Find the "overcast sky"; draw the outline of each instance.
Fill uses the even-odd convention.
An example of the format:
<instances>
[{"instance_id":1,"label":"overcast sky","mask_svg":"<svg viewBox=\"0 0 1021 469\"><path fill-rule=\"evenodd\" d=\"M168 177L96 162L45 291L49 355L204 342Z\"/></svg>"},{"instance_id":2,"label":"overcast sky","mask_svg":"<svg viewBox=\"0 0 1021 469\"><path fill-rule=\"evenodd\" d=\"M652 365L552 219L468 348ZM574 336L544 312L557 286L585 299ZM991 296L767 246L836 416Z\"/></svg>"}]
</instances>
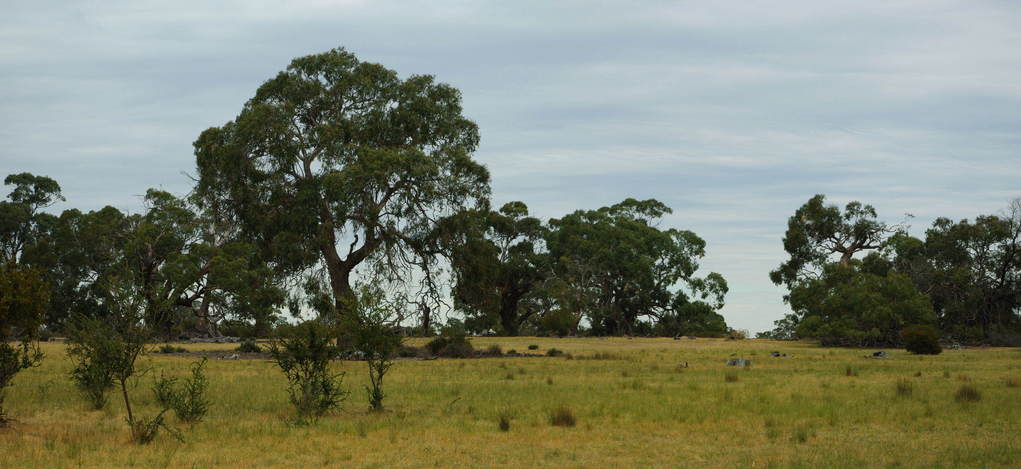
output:
<instances>
[{"instance_id":1,"label":"overcast sky","mask_svg":"<svg viewBox=\"0 0 1021 469\"><path fill-rule=\"evenodd\" d=\"M140 196L149 186L185 194L195 165L191 144L203 129L232 120L261 83L286 67L292 58L343 46L365 61L379 62L403 75L431 74L463 91L465 114L479 124L483 141L475 156L492 171L495 204L521 199L542 219L610 204L627 197L659 199L675 209L664 225L695 231L709 243L703 270L722 272L732 287L723 312L730 326L761 332L786 312L781 289L770 284L767 272L783 261L782 238L788 216L816 192L834 201L860 200L874 205L885 220L898 221L912 212L912 231L919 235L938 215L958 219L999 211L1021 191L1021 1L655 1L643 2L411 1L63 2L4 0L0 26L0 173L29 171L58 179L69 202L59 207L140 209Z\"/></svg>"}]
</instances>

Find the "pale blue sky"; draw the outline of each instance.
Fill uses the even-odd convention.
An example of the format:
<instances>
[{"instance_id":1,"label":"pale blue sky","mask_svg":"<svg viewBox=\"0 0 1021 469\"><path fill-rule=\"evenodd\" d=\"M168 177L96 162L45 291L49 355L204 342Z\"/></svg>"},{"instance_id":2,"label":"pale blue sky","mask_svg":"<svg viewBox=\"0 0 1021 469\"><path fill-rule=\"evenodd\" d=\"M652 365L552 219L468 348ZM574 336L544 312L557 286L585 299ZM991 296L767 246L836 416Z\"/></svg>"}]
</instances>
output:
<instances>
[{"instance_id":1,"label":"pale blue sky","mask_svg":"<svg viewBox=\"0 0 1021 469\"><path fill-rule=\"evenodd\" d=\"M475 156L492 170L495 203L523 199L542 218L609 204L627 197L658 198L676 210L665 224L695 231L709 242L703 269L721 272L732 285L724 315L732 326L760 332L785 313L782 290L769 283L766 273L784 259L781 240L788 215L815 193L825 193L836 203L856 199L875 205L882 217L897 222L910 212L917 235L938 215L956 219L996 212L1021 193L1021 2L993 1L479 2L326 2L56 2L7 0L0 27L0 172L29 171L58 179L70 205L90 210L108 204L135 212L147 187L186 193L194 164L191 143L203 129L232 119L261 82L271 77L295 57L344 46L366 61L380 62L404 75L429 73L463 91L466 114L480 125L483 143Z\"/></svg>"}]
</instances>

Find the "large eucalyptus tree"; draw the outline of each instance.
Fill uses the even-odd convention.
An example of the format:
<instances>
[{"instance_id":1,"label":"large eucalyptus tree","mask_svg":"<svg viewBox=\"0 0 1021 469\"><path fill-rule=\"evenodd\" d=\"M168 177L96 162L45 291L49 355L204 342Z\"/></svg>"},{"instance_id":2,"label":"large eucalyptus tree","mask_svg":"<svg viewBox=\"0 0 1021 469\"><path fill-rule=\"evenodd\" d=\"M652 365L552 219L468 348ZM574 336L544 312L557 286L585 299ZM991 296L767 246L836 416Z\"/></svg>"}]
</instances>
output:
<instances>
[{"instance_id":1,"label":"large eucalyptus tree","mask_svg":"<svg viewBox=\"0 0 1021 469\"><path fill-rule=\"evenodd\" d=\"M261 85L234 120L204 131L194 143L199 177L197 192L203 206L236 221L251 240L257 243L282 274L325 270L333 305L341 315L353 307L352 275L357 267L370 263L392 279L407 278L415 268L427 265L430 257L423 244L438 217L484 202L489 193L487 169L470 158L479 141L478 127L462 115L460 92L451 86L435 82L432 76L414 75L401 80L396 72L374 63L362 62L344 49L294 59L286 70Z\"/></svg>"}]
</instances>

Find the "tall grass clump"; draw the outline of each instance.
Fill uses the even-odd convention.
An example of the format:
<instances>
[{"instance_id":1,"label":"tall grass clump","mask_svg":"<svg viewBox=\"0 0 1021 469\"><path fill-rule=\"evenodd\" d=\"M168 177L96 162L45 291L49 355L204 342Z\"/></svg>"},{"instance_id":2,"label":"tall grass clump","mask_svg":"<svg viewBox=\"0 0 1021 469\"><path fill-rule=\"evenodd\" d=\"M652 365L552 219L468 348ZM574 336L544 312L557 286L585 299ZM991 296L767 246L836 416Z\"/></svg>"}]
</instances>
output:
<instances>
[{"instance_id":1,"label":"tall grass clump","mask_svg":"<svg viewBox=\"0 0 1021 469\"><path fill-rule=\"evenodd\" d=\"M977 402L981 400L982 396L980 391L972 385L962 385L956 392L954 396L955 401L961 403Z\"/></svg>"},{"instance_id":2,"label":"tall grass clump","mask_svg":"<svg viewBox=\"0 0 1021 469\"><path fill-rule=\"evenodd\" d=\"M561 406L551 411L549 418L550 423L552 426L565 427L574 427L577 423L575 415L569 407L565 406Z\"/></svg>"},{"instance_id":3,"label":"tall grass clump","mask_svg":"<svg viewBox=\"0 0 1021 469\"><path fill-rule=\"evenodd\" d=\"M903 379L899 379L896 384L895 391L896 389L896 396L900 398L904 398L911 397L913 393L914 389L913 385L910 381Z\"/></svg>"}]
</instances>

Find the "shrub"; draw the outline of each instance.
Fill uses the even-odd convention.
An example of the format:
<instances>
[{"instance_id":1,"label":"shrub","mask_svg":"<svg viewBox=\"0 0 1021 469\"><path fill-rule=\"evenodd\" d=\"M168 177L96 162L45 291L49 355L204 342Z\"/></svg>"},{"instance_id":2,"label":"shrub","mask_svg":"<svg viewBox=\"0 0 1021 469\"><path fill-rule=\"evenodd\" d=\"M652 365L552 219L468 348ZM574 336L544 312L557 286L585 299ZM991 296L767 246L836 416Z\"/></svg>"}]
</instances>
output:
<instances>
[{"instance_id":1,"label":"shrub","mask_svg":"<svg viewBox=\"0 0 1021 469\"><path fill-rule=\"evenodd\" d=\"M466 336L440 336L427 343L426 347L433 356L452 358L466 358L471 357L474 353L474 349Z\"/></svg>"},{"instance_id":2,"label":"shrub","mask_svg":"<svg viewBox=\"0 0 1021 469\"><path fill-rule=\"evenodd\" d=\"M239 353L260 353L264 350L252 339L247 339L238 344L240 345L234 350Z\"/></svg>"},{"instance_id":3,"label":"shrub","mask_svg":"<svg viewBox=\"0 0 1021 469\"><path fill-rule=\"evenodd\" d=\"M507 355L516 355L519 353L514 349L512 349L507 352Z\"/></svg>"},{"instance_id":4,"label":"shrub","mask_svg":"<svg viewBox=\"0 0 1021 469\"><path fill-rule=\"evenodd\" d=\"M727 334L727 338L731 340L743 340L747 338L749 334L747 330L743 330L731 329Z\"/></svg>"},{"instance_id":5,"label":"shrub","mask_svg":"<svg viewBox=\"0 0 1021 469\"><path fill-rule=\"evenodd\" d=\"M912 353L919 354L930 354L934 355L942 352L942 349L938 342L938 334L935 328L925 325L912 325L903 329L900 334L907 350Z\"/></svg>"},{"instance_id":6,"label":"shrub","mask_svg":"<svg viewBox=\"0 0 1021 469\"><path fill-rule=\"evenodd\" d=\"M151 418L145 418L141 417L129 422L133 441L139 444L147 444L153 441L161 428L165 430L181 442L183 439L178 431L165 423L164 416L168 409L164 408L160 413Z\"/></svg>"},{"instance_id":7,"label":"shrub","mask_svg":"<svg viewBox=\"0 0 1021 469\"><path fill-rule=\"evenodd\" d=\"M553 410L550 414L550 423L552 426L567 427L574 427L576 424L576 418L570 408L565 406L561 406Z\"/></svg>"},{"instance_id":8,"label":"shrub","mask_svg":"<svg viewBox=\"0 0 1021 469\"><path fill-rule=\"evenodd\" d=\"M168 344L166 344L155 350L159 353L167 354L176 353L187 353L188 350L182 347L178 347Z\"/></svg>"},{"instance_id":9,"label":"shrub","mask_svg":"<svg viewBox=\"0 0 1021 469\"><path fill-rule=\"evenodd\" d=\"M0 427L4 426L7 420L3 405L5 391L12 383L14 376L22 370L38 365L43 356L35 342L46 314L46 307L49 303L49 289L38 272L30 269L21 269L11 263L0 266ZM18 345L7 341L19 341Z\"/></svg>"},{"instance_id":10,"label":"shrub","mask_svg":"<svg viewBox=\"0 0 1021 469\"><path fill-rule=\"evenodd\" d=\"M107 321L96 318L78 317L69 331L67 354L73 365L70 377L76 388L83 394L94 409L102 409L107 403L107 392L114 387L114 368L118 366L123 354L130 352L125 349L124 337Z\"/></svg>"},{"instance_id":11,"label":"shrub","mask_svg":"<svg viewBox=\"0 0 1021 469\"><path fill-rule=\"evenodd\" d=\"M528 350L536 350L540 347L539 346L535 344L528 345Z\"/></svg>"},{"instance_id":12,"label":"shrub","mask_svg":"<svg viewBox=\"0 0 1021 469\"><path fill-rule=\"evenodd\" d=\"M560 356L564 354L564 352L558 349L555 348L551 348L547 350L546 355L550 357L555 357Z\"/></svg>"},{"instance_id":13,"label":"shrub","mask_svg":"<svg viewBox=\"0 0 1021 469\"><path fill-rule=\"evenodd\" d=\"M154 383L153 390L157 401L167 408L172 408L180 421L191 424L199 422L208 413L209 401L205 394L208 387L208 381L204 374L204 368L207 358L193 363L190 379L184 380L180 389L176 385L176 380L162 376Z\"/></svg>"},{"instance_id":14,"label":"shrub","mask_svg":"<svg viewBox=\"0 0 1021 469\"><path fill-rule=\"evenodd\" d=\"M725 382L737 382L739 379L738 375L734 373L727 373L725 376Z\"/></svg>"},{"instance_id":15,"label":"shrub","mask_svg":"<svg viewBox=\"0 0 1021 469\"><path fill-rule=\"evenodd\" d=\"M316 321L305 321L290 329L287 334L276 338L270 346L269 351L273 359L287 377L289 398L297 413L296 422L302 424L313 423L320 417L331 410L337 408L346 398L349 393L341 388L344 373L331 374L329 370L330 360L337 355L337 349L332 343L332 334L325 326Z\"/></svg>"},{"instance_id":16,"label":"shrub","mask_svg":"<svg viewBox=\"0 0 1021 469\"><path fill-rule=\"evenodd\" d=\"M502 348L498 345L495 344L488 346L485 352L485 355L490 356L503 356Z\"/></svg>"},{"instance_id":17,"label":"shrub","mask_svg":"<svg viewBox=\"0 0 1021 469\"><path fill-rule=\"evenodd\" d=\"M850 365L846 365L845 368L845 376L851 377L856 376L858 376L858 372L851 367Z\"/></svg>"},{"instance_id":18,"label":"shrub","mask_svg":"<svg viewBox=\"0 0 1021 469\"><path fill-rule=\"evenodd\" d=\"M976 402L981 400L981 392L975 387L968 385L962 385L955 394L955 401L960 402Z\"/></svg>"},{"instance_id":19,"label":"shrub","mask_svg":"<svg viewBox=\"0 0 1021 469\"><path fill-rule=\"evenodd\" d=\"M510 428L510 420L511 420L509 415L503 412L498 418L498 427L500 431L504 432L508 432Z\"/></svg>"},{"instance_id":20,"label":"shrub","mask_svg":"<svg viewBox=\"0 0 1021 469\"><path fill-rule=\"evenodd\" d=\"M351 317L344 325L344 330L351 343L351 347L365 358L369 370L370 386L366 387L369 403L369 410L382 412L384 399L383 384L384 377L394 364L393 360L402 348L403 339L396 329L387 323L392 313L389 306L382 301L382 294L365 288L362 292L356 316Z\"/></svg>"}]
</instances>

